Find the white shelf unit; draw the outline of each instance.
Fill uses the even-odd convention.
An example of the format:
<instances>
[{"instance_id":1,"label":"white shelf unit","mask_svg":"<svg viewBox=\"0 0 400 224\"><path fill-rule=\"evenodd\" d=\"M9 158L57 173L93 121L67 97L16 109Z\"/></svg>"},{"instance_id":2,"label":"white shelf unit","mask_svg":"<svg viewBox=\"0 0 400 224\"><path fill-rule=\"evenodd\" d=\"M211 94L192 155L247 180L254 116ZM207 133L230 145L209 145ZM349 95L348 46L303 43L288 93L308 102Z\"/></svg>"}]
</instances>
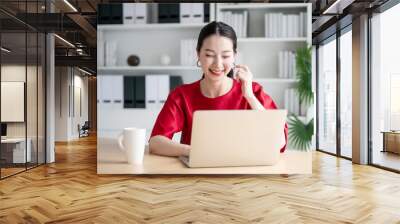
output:
<instances>
[{"instance_id":1,"label":"white shelf unit","mask_svg":"<svg viewBox=\"0 0 400 224\"><path fill-rule=\"evenodd\" d=\"M98 133L99 138L110 137L115 138L121 132L124 127L138 127L147 129L147 139L150 133L160 109L123 108L123 76L142 76L148 74L158 74L162 75L169 74L174 76L178 75L182 77L184 83L191 83L201 78L202 74L201 69L195 65L197 60L193 58L193 66L181 66L181 40L185 40L190 39L197 40L200 31L207 23L182 24L178 23L152 23L158 20L155 14L149 15L151 23L145 24L130 24L98 25L97 29L98 33L97 43L98 49ZM116 42L116 61L115 65L107 66L104 59L105 55L105 42ZM140 59L140 64L137 66L129 66L126 59L131 55L137 55ZM162 65L161 60L161 55L168 55L171 59L169 65ZM151 8L150 13L156 13L157 3L150 3L146 6ZM215 14L215 4L210 3L210 15ZM104 99L112 103L103 103ZM113 103L116 99L119 103ZM105 76L107 81L103 81Z\"/></svg>"},{"instance_id":2,"label":"white shelf unit","mask_svg":"<svg viewBox=\"0 0 400 224\"><path fill-rule=\"evenodd\" d=\"M253 81L256 82L260 83L261 84L268 83L266 84L270 83L272 84L281 83L295 83L299 80L295 79L283 78L254 78Z\"/></svg>"},{"instance_id":3,"label":"white shelf unit","mask_svg":"<svg viewBox=\"0 0 400 224\"><path fill-rule=\"evenodd\" d=\"M258 43L262 43L267 42L265 43L272 42L303 42L303 43L307 41L307 38L303 37L293 38L274 38L256 37L250 37L246 38L238 38L238 43L249 43L253 42Z\"/></svg>"},{"instance_id":4,"label":"white shelf unit","mask_svg":"<svg viewBox=\"0 0 400 224\"><path fill-rule=\"evenodd\" d=\"M188 83L196 81L200 77L202 73L200 68L196 66L139 66L135 67L131 66L107 66L109 67L103 66L105 67L98 67L97 72L100 74L119 74L135 76L140 76L146 74L168 74L182 76L184 83Z\"/></svg>"},{"instance_id":5,"label":"white shelf unit","mask_svg":"<svg viewBox=\"0 0 400 224\"><path fill-rule=\"evenodd\" d=\"M300 47L311 45L311 4L303 3L290 4L248 3L237 3L233 4L223 3L210 3L210 21L218 20L221 12L229 10L234 11L248 10L248 38L238 38L238 62L249 66L254 75L254 80L262 85L264 89L274 100L281 109L284 105L284 90L295 86L297 79L283 79L278 77L278 52L284 50L290 50L294 51ZM201 28L206 24L154 24L112 25L98 25L98 76L116 76L126 75L133 76L149 74L169 74L182 76L184 83L188 83L201 79L201 69L195 66L180 66L180 41L186 39L197 39ZM99 105L99 119L104 119L102 128L104 132L100 131L99 135L110 135L114 136L125 127L143 127L147 129L149 135L153 124L159 111L144 109L124 109L120 106L114 107ZM264 13L269 12L281 12L296 13L301 11L309 13L306 29L307 36L295 38L264 38ZM104 66L104 41L115 41L117 45L117 56L115 66ZM140 65L136 67L128 66L127 61L128 55L137 54L140 58ZM171 61L170 65L166 66L161 65L160 57L164 54L170 55ZM102 83L99 77L98 87L108 83ZM99 87L98 97L104 96ZM123 89L122 82L119 89Z\"/></svg>"},{"instance_id":6,"label":"white shelf unit","mask_svg":"<svg viewBox=\"0 0 400 224\"><path fill-rule=\"evenodd\" d=\"M177 23L160 23L162 24L154 23L150 23L148 24L126 24L104 25L98 25L97 28L97 32L102 31L100 32L109 31L128 31L151 30L155 30L166 29L171 30L175 29L175 30L191 28L196 28L201 29L204 25L205 27L206 23L183 24Z\"/></svg>"},{"instance_id":7,"label":"white shelf unit","mask_svg":"<svg viewBox=\"0 0 400 224\"><path fill-rule=\"evenodd\" d=\"M248 65L254 76L254 80L263 86L266 93L270 95L277 104L279 108L284 108L284 98L285 90L294 87L297 81L296 79L283 79L279 77L279 64L278 55L280 51L295 51L299 48L311 45L311 4L305 3L291 3L287 4L281 3L218 3L215 7L216 13L214 18L218 21L222 20L222 14L228 11L235 13L240 13L247 10L248 16L247 32L248 36L244 38L238 38L238 59L237 63L242 63ZM306 35L303 37L295 37L275 38L265 37L265 13L299 14L301 11L307 14L305 30Z\"/></svg>"},{"instance_id":8,"label":"white shelf unit","mask_svg":"<svg viewBox=\"0 0 400 224\"><path fill-rule=\"evenodd\" d=\"M217 10L246 10L251 9L262 10L279 9L286 8L293 9L297 8L302 9L306 7L304 3L289 3L291 4L283 3L221 3L217 5Z\"/></svg>"},{"instance_id":9,"label":"white shelf unit","mask_svg":"<svg viewBox=\"0 0 400 224\"><path fill-rule=\"evenodd\" d=\"M234 13L237 12L241 12L245 10L249 12L248 23L248 38L255 37L265 38L264 25L264 17L265 13L279 13L290 14L302 12L307 12L307 26L305 27L307 35L304 38L305 41L309 41L311 44L312 26L311 28L312 9L312 5L309 3L219 3L215 5L216 15L215 20L220 21L221 19L222 12L230 11Z\"/></svg>"}]
</instances>

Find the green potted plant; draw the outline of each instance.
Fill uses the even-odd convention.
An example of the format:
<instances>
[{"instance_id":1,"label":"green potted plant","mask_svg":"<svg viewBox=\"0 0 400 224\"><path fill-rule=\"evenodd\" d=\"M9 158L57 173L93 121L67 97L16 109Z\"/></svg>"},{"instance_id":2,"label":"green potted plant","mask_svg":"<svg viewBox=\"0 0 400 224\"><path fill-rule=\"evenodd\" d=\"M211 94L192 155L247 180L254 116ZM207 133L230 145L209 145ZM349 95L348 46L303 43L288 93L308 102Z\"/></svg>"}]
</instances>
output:
<instances>
[{"instance_id":1,"label":"green potted plant","mask_svg":"<svg viewBox=\"0 0 400 224\"><path fill-rule=\"evenodd\" d=\"M298 49L296 53L296 78L299 80L296 84L295 89L298 94L300 101L301 105L312 110L313 100L312 84L311 51L312 51L311 47L304 47ZM289 134L289 145L296 149L301 150L307 150L311 147L312 143L312 139L314 131L314 120L312 117L308 119L300 119L296 114L292 114L288 116Z\"/></svg>"}]
</instances>

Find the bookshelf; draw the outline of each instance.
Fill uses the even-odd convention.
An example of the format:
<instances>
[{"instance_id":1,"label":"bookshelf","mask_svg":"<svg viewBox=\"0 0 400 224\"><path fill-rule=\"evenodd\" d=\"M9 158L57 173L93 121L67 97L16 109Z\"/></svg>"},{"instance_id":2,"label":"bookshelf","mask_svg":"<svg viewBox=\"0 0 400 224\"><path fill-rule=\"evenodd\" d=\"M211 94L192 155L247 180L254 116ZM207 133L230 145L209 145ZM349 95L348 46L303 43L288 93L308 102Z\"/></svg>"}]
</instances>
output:
<instances>
[{"instance_id":1,"label":"bookshelf","mask_svg":"<svg viewBox=\"0 0 400 224\"><path fill-rule=\"evenodd\" d=\"M249 37L247 38L238 38L238 43L267 43L286 42L307 42L307 38L302 37L294 38L273 38L255 37Z\"/></svg>"},{"instance_id":2,"label":"bookshelf","mask_svg":"<svg viewBox=\"0 0 400 224\"><path fill-rule=\"evenodd\" d=\"M305 5L307 4L301 3L289 3L291 4L283 3L272 3L274 4L268 3L222 3L217 5L217 10L245 10L253 9L256 10L263 10L280 9L284 8L285 9L303 9L308 6Z\"/></svg>"},{"instance_id":3,"label":"bookshelf","mask_svg":"<svg viewBox=\"0 0 400 224\"><path fill-rule=\"evenodd\" d=\"M254 81L262 85L264 89L274 100L280 109L285 107L285 90L294 87L297 81L294 77L281 78L279 74L278 52L283 51L292 51L311 44L311 4L303 3L292 3L288 4L274 3L210 3L210 21L216 20L221 21L221 15L225 12L239 13L244 11L248 13L247 36L238 38L238 57L236 62L248 65L254 76ZM201 69L194 65L197 59L193 58L193 64L181 65L181 40L197 40L201 28L208 23L183 24L179 23L157 23L154 15L149 15L149 24L114 24L98 25L98 76L119 77L120 81L122 76L140 76L148 74L163 74L178 75L182 77L184 83L191 83L201 78ZM119 106L102 105L102 98L106 94L99 92L98 110L99 130L105 130L98 135L114 136L124 127L142 127L147 129L149 135L160 109L125 109ZM307 17L304 28L304 36L280 37L265 37L265 13L295 14L300 12L305 13ZM109 65L105 62L106 46L109 41L116 42L115 64ZM127 57L132 54L139 55L140 63L137 67L127 65ZM167 65L162 65L160 55L168 55L171 62ZM149 13L156 13L157 3L148 3ZM98 81L98 86L106 85L102 81L101 77ZM122 84L118 91L122 91ZM122 92L115 95L121 96ZM115 89L119 87L116 83ZM105 118L115 118L110 120Z\"/></svg>"},{"instance_id":4,"label":"bookshelf","mask_svg":"<svg viewBox=\"0 0 400 224\"><path fill-rule=\"evenodd\" d=\"M254 76L254 81L262 85L266 93L270 95L277 104L279 108L289 109L285 102L285 95L287 90L295 87L297 81L294 76L295 69L290 70L290 75L287 75L288 71L281 71L284 66L280 62L280 51L293 52L302 47L311 45L311 5L306 3L292 3L288 4L274 3L220 3L215 5L215 19L219 21L223 21L234 27L239 27L244 24L239 20L243 19L247 25L244 36L238 37L238 63L242 63L248 65ZM295 108L299 115L305 116L306 108ZM289 15L296 20L284 21L283 18L288 19ZM271 35L268 31L276 31L277 35ZM272 19L271 13L275 16L273 21ZM289 62L293 67L294 61ZM238 15L244 15L238 19ZM275 23L271 27L271 21ZM293 29L297 26L299 28Z\"/></svg>"},{"instance_id":5,"label":"bookshelf","mask_svg":"<svg viewBox=\"0 0 400 224\"><path fill-rule=\"evenodd\" d=\"M167 24L169 23L156 24L158 23L154 23L152 24L129 24L107 25L100 25L97 27L97 31L105 32L106 31L129 31L150 30L160 30L165 29L172 30L189 29L193 28L196 29L200 29L205 25L208 23L185 24L175 23Z\"/></svg>"},{"instance_id":6,"label":"bookshelf","mask_svg":"<svg viewBox=\"0 0 400 224\"><path fill-rule=\"evenodd\" d=\"M283 78L254 78L253 81L256 82L261 83L259 84L268 83L274 84L279 83L295 83L299 80L295 79Z\"/></svg>"}]
</instances>

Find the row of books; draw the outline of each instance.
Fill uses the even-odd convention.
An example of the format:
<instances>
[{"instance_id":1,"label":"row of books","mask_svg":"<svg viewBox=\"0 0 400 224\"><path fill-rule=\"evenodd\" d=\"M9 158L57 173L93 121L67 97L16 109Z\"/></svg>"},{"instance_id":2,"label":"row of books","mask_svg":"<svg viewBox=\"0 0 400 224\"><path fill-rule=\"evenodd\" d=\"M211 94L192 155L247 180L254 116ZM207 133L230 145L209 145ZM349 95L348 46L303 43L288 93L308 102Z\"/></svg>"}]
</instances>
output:
<instances>
[{"instance_id":1,"label":"row of books","mask_svg":"<svg viewBox=\"0 0 400 224\"><path fill-rule=\"evenodd\" d=\"M197 54L196 50L197 40L195 39L183 39L185 40L181 40L181 42L180 47L181 45L180 53L181 65L186 66L195 66L197 62Z\"/></svg>"},{"instance_id":2,"label":"row of books","mask_svg":"<svg viewBox=\"0 0 400 224\"><path fill-rule=\"evenodd\" d=\"M291 51L281 51L278 53L278 57L279 73L278 71L279 78L289 78L293 79L296 78L296 56L295 52Z\"/></svg>"},{"instance_id":3,"label":"row of books","mask_svg":"<svg viewBox=\"0 0 400 224\"><path fill-rule=\"evenodd\" d=\"M178 86L182 85L183 81L181 76L176 76L165 74L166 75L153 74L155 75L149 74L145 76L146 96L146 103L145 107L148 109L161 109L164 104L167 98L169 93Z\"/></svg>"},{"instance_id":4,"label":"row of books","mask_svg":"<svg viewBox=\"0 0 400 224\"><path fill-rule=\"evenodd\" d=\"M103 66L103 64L106 66L116 66L117 62L117 45L117 41L105 41L104 43L100 43L100 44L104 44L104 53L103 58L99 58L101 59L98 61L99 66ZM103 52L97 52L101 55L99 56L103 56L100 54Z\"/></svg>"},{"instance_id":5,"label":"row of books","mask_svg":"<svg viewBox=\"0 0 400 224\"><path fill-rule=\"evenodd\" d=\"M122 4L100 4L98 5L97 22L99 24L122 24L123 22L123 13Z\"/></svg>"},{"instance_id":6,"label":"row of books","mask_svg":"<svg viewBox=\"0 0 400 224\"><path fill-rule=\"evenodd\" d=\"M208 22L210 18L210 14L209 3L158 3L158 23L201 23Z\"/></svg>"},{"instance_id":7,"label":"row of books","mask_svg":"<svg viewBox=\"0 0 400 224\"><path fill-rule=\"evenodd\" d=\"M98 98L98 102L104 105L119 104L123 103L123 108L136 108L159 109L162 107L171 91L178 86L183 84L182 76L177 76L166 74L148 74L140 76L132 76L116 75L98 75L98 82L99 89Z\"/></svg>"},{"instance_id":8,"label":"row of books","mask_svg":"<svg viewBox=\"0 0 400 224\"><path fill-rule=\"evenodd\" d=\"M289 88L291 89L286 89L284 92L284 108L287 109L288 113L288 115L290 114L299 115L300 113L300 102L298 94L294 88Z\"/></svg>"},{"instance_id":9,"label":"row of books","mask_svg":"<svg viewBox=\"0 0 400 224\"><path fill-rule=\"evenodd\" d=\"M157 9L158 13L155 15L150 15L154 8L145 3L121 3L115 4L98 4L98 24L135 24L158 23L201 23L208 22L210 18L210 14L209 3L161 3L157 4Z\"/></svg>"},{"instance_id":10,"label":"row of books","mask_svg":"<svg viewBox=\"0 0 400 224\"><path fill-rule=\"evenodd\" d=\"M235 31L238 38L244 38L248 36L248 31L247 33L248 25L248 11L238 12L224 11L226 12L221 12L221 21L231 26Z\"/></svg>"},{"instance_id":11,"label":"row of books","mask_svg":"<svg viewBox=\"0 0 400 224\"><path fill-rule=\"evenodd\" d=\"M295 14L273 13L269 13L265 14L265 37L272 38L277 38L300 37L306 37L307 23L307 14L304 12L300 12L299 14Z\"/></svg>"},{"instance_id":12,"label":"row of books","mask_svg":"<svg viewBox=\"0 0 400 224\"><path fill-rule=\"evenodd\" d=\"M201 3L180 3L180 23L190 24L197 23L203 23L207 21L209 21L209 4Z\"/></svg>"},{"instance_id":13,"label":"row of books","mask_svg":"<svg viewBox=\"0 0 400 224\"><path fill-rule=\"evenodd\" d=\"M148 11L146 3L123 3L123 24L144 24L148 23Z\"/></svg>"}]
</instances>

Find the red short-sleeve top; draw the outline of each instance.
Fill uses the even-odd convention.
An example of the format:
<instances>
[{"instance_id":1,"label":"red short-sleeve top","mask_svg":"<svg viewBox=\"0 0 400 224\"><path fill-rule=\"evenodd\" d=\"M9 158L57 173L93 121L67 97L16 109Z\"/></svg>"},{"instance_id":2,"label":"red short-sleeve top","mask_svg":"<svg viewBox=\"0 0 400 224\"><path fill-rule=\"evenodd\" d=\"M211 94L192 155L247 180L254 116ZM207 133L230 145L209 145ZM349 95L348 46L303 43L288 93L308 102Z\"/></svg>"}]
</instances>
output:
<instances>
[{"instance_id":1,"label":"red short-sleeve top","mask_svg":"<svg viewBox=\"0 0 400 224\"><path fill-rule=\"evenodd\" d=\"M175 133L182 131L181 139L181 143L190 145L191 140L191 136L193 113L198 110L228 110L251 109L249 104L242 94L241 85L239 81L234 80L231 90L224 95L213 98L206 97L201 93L200 86L200 80L193 83L181 85L173 90L169 95L164 105L157 118L150 137L161 135L171 139ZM255 82L252 83L254 95L266 109L277 109L275 102L263 90L261 85ZM287 143L287 137L288 131L287 124L285 124L284 133L286 142L285 146L281 148L281 152L285 151Z\"/></svg>"}]
</instances>

